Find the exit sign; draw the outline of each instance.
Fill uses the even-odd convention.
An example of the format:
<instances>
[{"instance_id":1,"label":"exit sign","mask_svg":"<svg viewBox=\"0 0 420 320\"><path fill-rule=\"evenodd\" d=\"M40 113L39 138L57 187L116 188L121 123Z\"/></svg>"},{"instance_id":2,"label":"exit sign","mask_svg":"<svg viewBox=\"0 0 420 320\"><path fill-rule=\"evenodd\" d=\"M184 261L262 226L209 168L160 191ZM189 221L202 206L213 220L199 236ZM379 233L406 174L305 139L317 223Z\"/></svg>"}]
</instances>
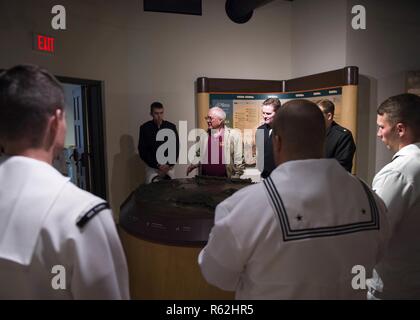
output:
<instances>
[{"instance_id":1,"label":"exit sign","mask_svg":"<svg viewBox=\"0 0 420 320\"><path fill-rule=\"evenodd\" d=\"M38 51L50 53L54 53L55 49L55 38L49 36L38 34L35 33L33 37L33 45L34 49Z\"/></svg>"}]
</instances>

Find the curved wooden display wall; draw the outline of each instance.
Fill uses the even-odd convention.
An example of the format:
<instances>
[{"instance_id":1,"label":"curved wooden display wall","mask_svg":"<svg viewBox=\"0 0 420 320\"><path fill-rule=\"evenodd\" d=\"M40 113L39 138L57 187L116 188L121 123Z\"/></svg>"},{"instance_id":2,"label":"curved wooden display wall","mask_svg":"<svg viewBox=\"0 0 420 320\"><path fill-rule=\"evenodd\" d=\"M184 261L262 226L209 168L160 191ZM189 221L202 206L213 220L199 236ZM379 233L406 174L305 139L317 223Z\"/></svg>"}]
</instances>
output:
<instances>
[{"instance_id":1,"label":"curved wooden display wall","mask_svg":"<svg viewBox=\"0 0 420 320\"><path fill-rule=\"evenodd\" d=\"M340 120L339 124L349 129L352 132L355 142L357 137L357 119L358 75L358 67L350 66L345 68L307 76L288 80L258 80L209 78L203 77L197 79L197 121L198 127L207 130L207 125L204 119L210 106L210 94L277 94L281 97L296 93L337 88L341 89L341 97ZM355 159L357 155L357 150L353 162L353 174L356 174Z\"/></svg>"}]
</instances>

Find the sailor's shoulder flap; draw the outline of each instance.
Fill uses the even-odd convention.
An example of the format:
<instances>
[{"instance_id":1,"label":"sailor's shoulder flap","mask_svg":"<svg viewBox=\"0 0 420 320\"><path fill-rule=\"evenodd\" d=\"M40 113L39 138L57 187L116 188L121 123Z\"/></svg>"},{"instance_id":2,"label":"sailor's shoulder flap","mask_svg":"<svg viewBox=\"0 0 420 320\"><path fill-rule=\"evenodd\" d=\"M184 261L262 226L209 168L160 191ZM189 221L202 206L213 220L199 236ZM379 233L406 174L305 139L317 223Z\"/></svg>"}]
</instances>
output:
<instances>
[{"instance_id":1,"label":"sailor's shoulder flap","mask_svg":"<svg viewBox=\"0 0 420 320\"><path fill-rule=\"evenodd\" d=\"M77 217L76 224L79 228L82 228L94 217L99 213L105 210L110 208L110 207L108 203L103 201L104 202L102 202L91 207L86 211Z\"/></svg>"}]
</instances>

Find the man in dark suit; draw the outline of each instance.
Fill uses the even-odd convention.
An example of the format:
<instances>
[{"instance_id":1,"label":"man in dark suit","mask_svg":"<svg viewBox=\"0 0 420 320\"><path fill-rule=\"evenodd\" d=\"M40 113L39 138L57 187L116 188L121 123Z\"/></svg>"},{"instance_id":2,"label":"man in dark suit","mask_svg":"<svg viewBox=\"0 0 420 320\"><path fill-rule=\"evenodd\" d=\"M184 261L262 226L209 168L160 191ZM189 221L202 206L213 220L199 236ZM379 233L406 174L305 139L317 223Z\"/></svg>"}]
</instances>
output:
<instances>
[{"instance_id":1,"label":"man in dark suit","mask_svg":"<svg viewBox=\"0 0 420 320\"><path fill-rule=\"evenodd\" d=\"M179 138L176 126L172 123L163 119L164 113L164 106L159 102L152 102L150 109L150 114L153 119L141 125L139 132L139 138L138 149L140 157L145 163L145 184L163 179L170 179L174 178L174 165L176 164L179 154ZM165 154L165 159L159 159L158 149L164 144L168 144L169 148ZM161 130L171 130L172 136L166 136L164 141L157 138L158 135ZM171 138L176 143L169 143ZM166 135L162 133L161 131L162 136ZM167 131L166 133L171 133ZM171 147L176 149L171 149Z\"/></svg>"},{"instance_id":2,"label":"man in dark suit","mask_svg":"<svg viewBox=\"0 0 420 320\"><path fill-rule=\"evenodd\" d=\"M352 169L353 158L356 148L351 131L339 125L334 120L335 105L330 100L324 99L317 102L317 104L323 113L326 125L327 133L326 131L325 158L335 158L345 169L351 173Z\"/></svg>"},{"instance_id":3,"label":"man in dark suit","mask_svg":"<svg viewBox=\"0 0 420 320\"><path fill-rule=\"evenodd\" d=\"M281 104L280 100L277 98L268 98L263 102L262 107L262 113L264 124L258 127L256 136L257 152L257 167L261 172L261 178L267 178L270 174L276 167L274 160L273 152L272 147L272 122L274 118L276 111L280 108Z\"/></svg>"}]
</instances>

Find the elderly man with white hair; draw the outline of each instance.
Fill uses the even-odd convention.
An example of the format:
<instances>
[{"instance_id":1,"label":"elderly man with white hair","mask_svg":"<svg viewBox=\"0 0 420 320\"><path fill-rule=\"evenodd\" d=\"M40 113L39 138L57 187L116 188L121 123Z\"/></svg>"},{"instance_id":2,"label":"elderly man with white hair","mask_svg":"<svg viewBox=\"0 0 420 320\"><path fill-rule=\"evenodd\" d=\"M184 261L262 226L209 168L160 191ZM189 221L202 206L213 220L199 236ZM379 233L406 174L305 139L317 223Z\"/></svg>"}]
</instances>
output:
<instances>
[{"instance_id":1,"label":"elderly man with white hair","mask_svg":"<svg viewBox=\"0 0 420 320\"><path fill-rule=\"evenodd\" d=\"M230 128L225 125L226 113L219 107L214 107L209 109L206 119L208 127L208 135L206 141L201 141L200 148L197 153L201 160L196 164L191 164L187 169L187 175L194 169L199 168L200 174L209 176L232 177L239 178L243 173L245 165L244 163L242 137L239 130Z\"/></svg>"}]
</instances>

